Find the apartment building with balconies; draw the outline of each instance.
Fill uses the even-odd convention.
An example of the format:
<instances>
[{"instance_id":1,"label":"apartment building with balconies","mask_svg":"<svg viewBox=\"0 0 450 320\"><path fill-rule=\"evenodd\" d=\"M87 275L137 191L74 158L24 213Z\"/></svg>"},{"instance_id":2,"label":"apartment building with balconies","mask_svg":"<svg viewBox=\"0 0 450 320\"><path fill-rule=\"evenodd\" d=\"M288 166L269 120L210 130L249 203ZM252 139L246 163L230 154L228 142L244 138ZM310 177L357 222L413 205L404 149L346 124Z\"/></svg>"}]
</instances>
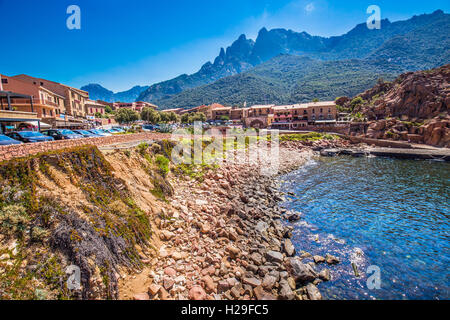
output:
<instances>
[{"instance_id":1,"label":"apartment building with balconies","mask_svg":"<svg viewBox=\"0 0 450 320\"><path fill-rule=\"evenodd\" d=\"M86 117L85 103L89 98L88 92L68 86L63 84L48 80L40 78L33 77L26 75L23 74L12 77L18 80L42 87L55 93L64 98L64 107L59 107L58 115L62 118L72 117L75 119L85 119Z\"/></svg>"},{"instance_id":2,"label":"apartment building with balconies","mask_svg":"<svg viewBox=\"0 0 450 320\"><path fill-rule=\"evenodd\" d=\"M65 109L65 97L54 92L44 87L39 83L32 83L4 75L0 75L3 89L5 91L13 92L29 96L31 97L32 105L28 99L17 96L10 100L10 105L12 106L13 110L25 112L32 112L37 114L37 117L45 122L49 122L57 117L61 111Z\"/></svg>"}]
</instances>

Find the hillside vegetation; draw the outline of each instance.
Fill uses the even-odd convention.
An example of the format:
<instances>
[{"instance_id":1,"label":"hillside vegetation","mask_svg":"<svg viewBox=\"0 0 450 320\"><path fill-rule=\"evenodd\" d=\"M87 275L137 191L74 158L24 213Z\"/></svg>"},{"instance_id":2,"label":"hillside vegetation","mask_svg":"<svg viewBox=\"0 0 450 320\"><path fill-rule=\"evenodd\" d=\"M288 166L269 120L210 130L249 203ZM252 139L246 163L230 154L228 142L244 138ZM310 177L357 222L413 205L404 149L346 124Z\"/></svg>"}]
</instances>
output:
<instances>
[{"instance_id":1,"label":"hillside vegetation","mask_svg":"<svg viewBox=\"0 0 450 320\"><path fill-rule=\"evenodd\" d=\"M240 74L222 79L212 84L185 91L172 97L158 101L158 105L163 108L183 107L187 108L218 101L224 104L243 106L245 101L248 105L269 103L286 104L311 101L316 98L323 100L333 100L338 96L355 95L374 85L380 77L391 81L397 73L384 71L383 65L359 60L333 61L320 61L305 57L286 55L281 55L248 71Z\"/></svg>"}]
</instances>

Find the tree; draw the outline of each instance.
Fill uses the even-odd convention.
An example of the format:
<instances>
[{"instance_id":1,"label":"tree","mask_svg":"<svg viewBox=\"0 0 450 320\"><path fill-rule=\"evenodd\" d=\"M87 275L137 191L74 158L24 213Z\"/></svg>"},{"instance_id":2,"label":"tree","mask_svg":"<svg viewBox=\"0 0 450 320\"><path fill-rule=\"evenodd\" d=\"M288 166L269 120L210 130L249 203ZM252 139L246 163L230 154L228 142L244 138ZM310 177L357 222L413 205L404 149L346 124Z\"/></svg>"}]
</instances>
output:
<instances>
[{"instance_id":1,"label":"tree","mask_svg":"<svg viewBox=\"0 0 450 320\"><path fill-rule=\"evenodd\" d=\"M156 123L160 122L160 113L159 113L155 110L153 108L145 107L141 112L141 119L148 122L152 124L156 124Z\"/></svg>"},{"instance_id":2,"label":"tree","mask_svg":"<svg viewBox=\"0 0 450 320\"><path fill-rule=\"evenodd\" d=\"M205 122L207 119L205 114L201 112L196 112L198 113L190 113L192 114L186 113L181 116L181 122L191 124L198 121L201 122Z\"/></svg>"},{"instance_id":3,"label":"tree","mask_svg":"<svg viewBox=\"0 0 450 320\"><path fill-rule=\"evenodd\" d=\"M361 96L357 96L359 97L356 97L352 100L350 104L351 104L351 107L352 111L357 107L362 104L365 103L365 102Z\"/></svg>"},{"instance_id":4,"label":"tree","mask_svg":"<svg viewBox=\"0 0 450 320\"><path fill-rule=\"evenodd\" d=\"M108 113L112 113L113 112L112 108L108 105L106 105L105 108L105 112Z\"/></svg>"},{"instance_id":5,"label":"tree","mask_svg":"<svg viewBox=\"0 0 450 320\"><path fill-rule=\"evenodd\" d=\"M95 115L96 118L102 118L103 116L100 112L96 112Z\"/></svg>"},{"instance_id":6,"label":"tree","mask_svg":"<svg viewBox=\"0 0 450 320\"><path fill-rule=\"evenodd\" d=\"M205 114L201 112L196 112L198 113L195 113L193 117L193 121L192 122L198 121L203 122L204 122L208 119L207 118Z\"/></svg>"},{"instance_id":7,"label":"tree","mask_svg":"<svg viewBox=\"0 0 450 320\"><path fill-rule=\"evenodd\" d=\"M170 118L169 113L165 112L160 112L160 120L161 122L166 123L170 121Z\"/></svg>"},{"instance_id":8,"label":"tree","mask_svg":"<svg viewBox=\"0 0 450 320\"><path fill-rule=\"evenodd\" d=\"M178 119L176 114L173 112L169 112L169 117L168 117L170 122L177 122Z\"/></svg>"},{"instance_id":9,"label":"tree","mask_svg":"<svg viewBox=\"0 0 450 320\"><path fill-rule=\"evenodd\" d=\"M318 98L314 98L313 101L314 103L319 102L319 99Z\"/></svg>"},{"instance_id":10,"label":"tree","mask_svg":"<svg viewBox=\"0 0 450 320\"><path fill-rule=\"evenodd\" d=\"M189 119L190 115L187 113L186 113L182 115L180 120L181 122L181 123L185 124L189 123Z\"/></svg>"},{"instance_id":11,"label":"tree","mask_svg":"<svg viewBox=\"0 0 450 320\"><path fill-rule=\"evenodd\" d=\"M123 123L130 123L139 120L139 115L137 112L127 108L122 108L117 111L115 117L116 121L122 124Z\"/></svg>"}]
</instances>

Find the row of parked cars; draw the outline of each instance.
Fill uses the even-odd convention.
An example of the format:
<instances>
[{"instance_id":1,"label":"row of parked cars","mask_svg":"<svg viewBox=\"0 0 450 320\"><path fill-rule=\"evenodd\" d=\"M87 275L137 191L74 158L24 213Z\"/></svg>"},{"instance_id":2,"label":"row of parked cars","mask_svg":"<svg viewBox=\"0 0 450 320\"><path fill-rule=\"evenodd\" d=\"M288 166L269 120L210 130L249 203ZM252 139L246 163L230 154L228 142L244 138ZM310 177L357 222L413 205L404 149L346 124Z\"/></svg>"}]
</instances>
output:
<instances>
[{"instance_id":1,"label":"row of parked cars","mask_svg":"<svg viewBox=\"0 0 450 320\"><path fill-rule=\"evenodd\" d=\"M0 134L0 145L10 145L26 143L32 143L50 141L58 140L75 139L87 138L102 137L110 136L116 134L125 133L125 131L121 128L116 127L111 129L101 129L79 130L58 129L54 129L44 130L40 132L36 131L17 131L8 133L5 135Z\"/></svg>"}]
</instances>

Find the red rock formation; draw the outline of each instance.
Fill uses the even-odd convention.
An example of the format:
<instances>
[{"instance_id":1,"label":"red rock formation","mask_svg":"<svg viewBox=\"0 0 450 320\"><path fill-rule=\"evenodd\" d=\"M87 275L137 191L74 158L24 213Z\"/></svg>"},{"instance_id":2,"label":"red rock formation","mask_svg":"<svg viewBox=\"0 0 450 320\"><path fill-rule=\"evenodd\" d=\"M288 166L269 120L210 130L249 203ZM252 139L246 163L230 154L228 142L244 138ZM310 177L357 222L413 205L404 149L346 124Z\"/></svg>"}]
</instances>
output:
<instances>
[{"instance_id":1,"label":"red rock formation","mask_svg":"<svg viewBox=\"0 0 450 320\"><path fill-rule=\"evenodd\" d=\"M365 136L370 138L402 140L444 147L450 147L450 118L449 114L450 100L450 64L439 68L427 71L412 72L401 75L392 83L380 82L373 88L359 95L365 101L354 107L353 113L361 112L369 121ZM347 101L344 107L351 107L351 102Z\"/></svg>"}]
</instances>

